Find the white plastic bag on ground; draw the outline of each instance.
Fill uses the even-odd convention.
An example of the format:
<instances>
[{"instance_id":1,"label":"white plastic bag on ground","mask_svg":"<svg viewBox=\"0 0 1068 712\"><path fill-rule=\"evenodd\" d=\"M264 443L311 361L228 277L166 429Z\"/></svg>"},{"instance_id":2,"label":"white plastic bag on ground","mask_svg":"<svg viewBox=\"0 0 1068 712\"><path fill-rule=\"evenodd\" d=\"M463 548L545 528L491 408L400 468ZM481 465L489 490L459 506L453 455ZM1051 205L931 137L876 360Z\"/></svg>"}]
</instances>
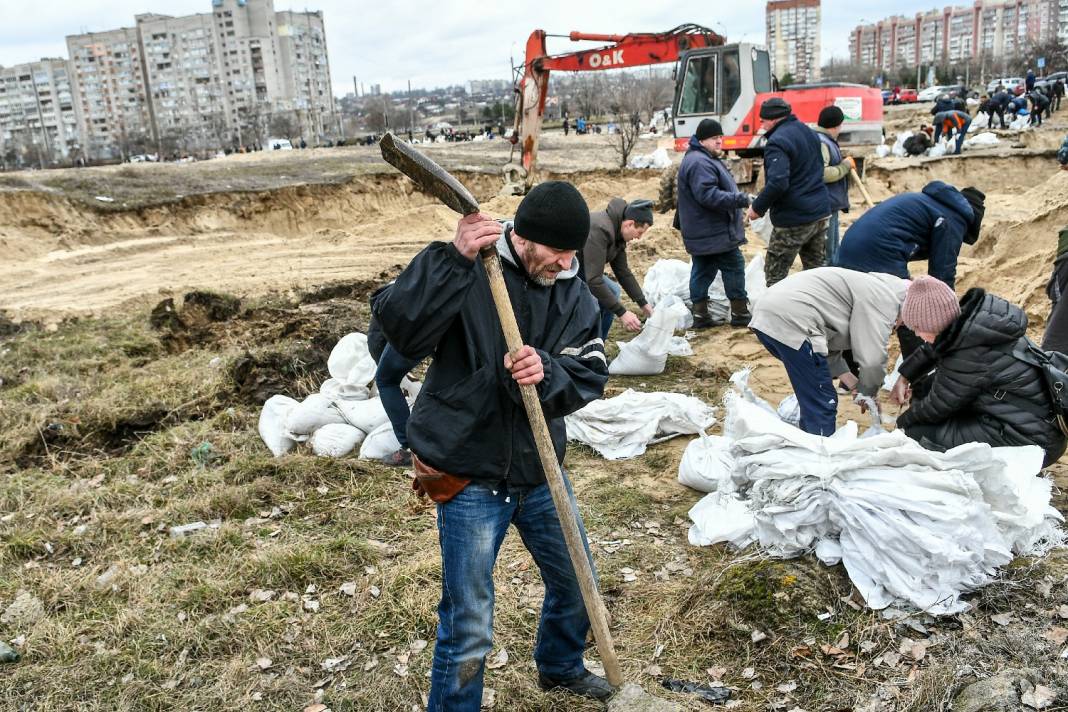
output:
<instances>
[{"instance_id":1,"label":"white plastic bag on ground","mask_svg":"<svg viewBox=\"0 0 1068 712\"><path fill-rule=\"evenodd\" d=\"M613 375L655 375L663 372L666 362L670 343L677 323L686 311L685 305L678 302L655 308L653 314L646 322L640 334L629 342L619 342L619 353L609 365L609 373Z\"/></svg>"},{"instance_id":2,"label":"white plastic bag on ground","mask_svg":"<svg viewBox=\"0 0 1068 712\"><path fill-rule=\"evenodd\" d=\"M646 273L643 283L643 292L650 304L655 308L663 302L667 297L672 296L683 302L689 302L689 287L690 265L680 260L674 259L658 259Z\"/></svg>"},{"instance_id":3,"label":"white plastic bag on ground","mask_svg":"<svg viewBox=\"0 0 1068 712\"><path fill-rule=\"evenodd\" d=\"M372 432L383 423L389 420L380 398L372 398L361 401L349 401L339 400L334 402L335 407L348 424L366 433Z\"/></svg>"},{"instance_id":4,"label":"white plastic bag on ground","mask_svg":"<svg viewBox=\"0 0 1068 712\"><path fill-rule=\"evenodd\" d=\"M986 112L981 112L973 118L971 126L972 129L984 129L989 127L989 121L990 117Z\"/></svg>"},{"instance_id":5,"label":"white plastic bag on ground","mask_svg":"<svg viewBox=\"0 0 1068 712\"><path fill-rule=\"evenodd\" d=\"M398 450L401 446L394 433L390 423L386 422L368 434L361 446L359 454L360 459L380 460Z\"/></svg>"},{"instance_id":6,"label":"white plastic bag on ground","mask_svg":"<svg viewBox=\"0 0 1068 712\"><path fill-rule=\"evenodd\" d=\"M328 358L328 369L332 377L349 384L367 386L373 379L377 368L374 360L368 350L366 335L357 332L348 334L337 343Z\"/></svg>"},{"instance_id":7,"label":"white plastic bag on ground","mask_svg":"<svg viewBox=\"0 0 1068 712\"><path fill-rule=\"evenodd\" d=\"M309 441L312 450L315 455L336 458L343 457L351 453L365 438L365 432L351 425L334 423L325 425L314 432Z\"/></svg>"},{"instance_id":8,"label":"white plastic bag on ground","mask_svg":"<svg viewBox=\"0 0 1068 712\"><path fill-rule=\"evenodd\" d=\"M927 150L927 156L931 158L939 158L945 156L947 152L947 148L945 143L939 142Z\"/></svg>"},{"instance_id":9,"label":"white plastic bag on ground","mask_svg":"<svg viewBox=\"0 0 1068 712\"><path fill-rule=\"evenodd\" d=\"M1029 126L1029 116L1024 115L1013 118L1009 126L1010 129L1020 131L1027 130Z\"/></svg>"},{"instance_id":10,"label":"white plastic bag on ground","mask_svg":"<svg viewBox=\"0 0 1068 712\"><path fill-rule=\"evenodd\" d=\"M628 162L628 168L637 169L641 169L650 168L662 170L671 166L671 160L665 148L659 148L649 154L645 154L632 156Z\"/></svg>"},{"instance_id":11,"label":"white plastic bag on ground","mask_svg":"<svg viewBox=\"0 0 1068 712\"><path fill-rule=\"evenodd\" d=\"M662 441L678 435L699 433L715 423L714 408L693 397L675 393L643 393L628 389L621 394L612 398L595 401L565 418L568 438L585 444L595 449L606 459L623 459L641 455L649 444Z\"/></svg>"},{"instance_id":12,"label":"white plastic bag on ground","mask_svg":"<svg viewBox=\"0 0 1068 712\"><path fill-rule=\"evenodd\" d=\"M289 412L298 405L298 401L283 395L274 395L269 398L262 408L258 423L258 431L261 438L270 451L277 457L289 452L295 447L296 441L286 435L285 420Z\"/></svg>"},{"instance_id":13,"label":"white plastic bag on ground","mask_svg":"<svg viewBox=\"0 0 1068 712\"><path fill-rule=\"evenodd\" d=\"M693 506L689 512L689 518L695 523L690 528L688 534L688 542L694 546L707 546L718 543L725 542L732 544L741 550L755 541L755 526L754 515L748 503L732 494L716 492L709 494Z\"/></svg>"},{"instance_id":14,"label":"white plastic bag on ground","mask_svg":"<svg viewBox=\"0 0 1068 712\"><path fill-rule=\"evenodd\" d=\"M312 393L305 400L290 410L285 420L285 428L288 436L299 442L304 442L314 432L322 426L333 423L344 423L345 420L329 399L318 393Z\"/></svg>"},{"instance_id":15,"label":"white plastic bag on ground","mask_svg":"<svg viewBox=\"0 0 1068 712\"><path fill-rule=\"evenodd\" d=\"M766 246L769 242L773 228L770 218L770 212L766 212L764 216L751 221L750 225L754 233L761 241Z\"/></svg>"},{"instance_id":16,"label":"white plastic bag on ground","mask_svg":"<svg viewBox=\"0 0 1068 712\"><path fill-rule=\"evenodd\" d=\"M983 132L965 139L963 144L963 148L978 148L994 146L998 145L1000 142L997 136L991 132Z\"/></svg>"},{"instance_id":17,"label":"white plastic bag on ground","mask_svg":"<svg viewBox=\"0 0 1068 712\"><path fill-rule=\"evenodd\" d=\"M907 153L903 145L905 141L914 134L910 130L898 135L892 148L891 152L894 156L903 157L907 156Z\"/></svg>"},{"instance_id":18,"label":"white plastic bag on ground","mask_svg":"<svg viewBox=\"0 0 1068 712\"><path fill-rule=\"evenodd\" d=\"M701 433L699 437L691 441L685 450L679 466L678 480L680 484L702 492L731 492L735 489L731 480L734 459L730 452L730 442L727 438Z\"/></svg>"}]
</instances>

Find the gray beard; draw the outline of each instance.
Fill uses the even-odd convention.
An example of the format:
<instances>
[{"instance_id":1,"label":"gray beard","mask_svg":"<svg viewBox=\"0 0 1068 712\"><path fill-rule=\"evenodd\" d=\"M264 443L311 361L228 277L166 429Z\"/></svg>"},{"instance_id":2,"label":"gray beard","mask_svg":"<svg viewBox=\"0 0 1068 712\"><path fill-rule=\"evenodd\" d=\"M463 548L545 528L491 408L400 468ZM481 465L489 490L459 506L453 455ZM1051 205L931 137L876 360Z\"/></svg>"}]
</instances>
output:
<instances>
[{"instance_id":1,"label":"gray beard","mask_svg":"<svg viewBox=\"0 0 1068 712\"><path fill-rule=\"evenodd\" d=\"M532 277L533 281L540 286L545 287L553 287L556 281L556 277L547 277L540 275Z\"/></svg>"}]
</instances>

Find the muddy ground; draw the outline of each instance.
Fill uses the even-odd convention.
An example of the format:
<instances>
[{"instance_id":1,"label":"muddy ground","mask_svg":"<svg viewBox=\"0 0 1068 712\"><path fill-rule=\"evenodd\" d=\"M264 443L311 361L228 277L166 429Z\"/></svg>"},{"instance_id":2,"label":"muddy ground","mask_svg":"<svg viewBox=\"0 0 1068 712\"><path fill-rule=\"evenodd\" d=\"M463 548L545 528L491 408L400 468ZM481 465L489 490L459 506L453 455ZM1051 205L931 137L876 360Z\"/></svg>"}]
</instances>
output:
<instances>
[{"instance_id":1,"label":"muddy ground","mask_svg":"<svg viewBox=\"0 0 1068 712\"><path fill-rule=\"evenodd\" d=\"M406 475L367 462L315 460L305 453L272 459L255 434L258 405L273 392L303 397L323 381L328 350L344 333L366 328L367 296L430 240L450 238L457 218L383 165L372 147L242 155L193 165L144 165L0 175L0 597L0 613L23 593L27 616L0 619L0 640L18 639L23 662L0 666L0 707L19 710L301 709L321 698L335 710L407 710L420 703L433 642L438 571L433 511L408 496ZM587 522L627 677L654 689L663 676L727 684L741 710L944 710L965 685L1008 668L1027 669L1009 686L1043 683L1064 694L1068 686L1061 669L1068 568L1059 552L1042 561L1018 561L974 600L975 611L950 619L891 624L855 604L847 576L808 558L780 563L718 547L697 550L686 545L687 511L700 496L674 481L684 440L653 446L643 458L609 464L582 446L569 449L568 462ZM939 160L869 160L865 179L876 201L936 179L986 190L989 204L980 241L961 256L959 287L983 286L1025 306L1037 337L1049 308L1044 292L1059 228L1068 223L1068 173L1057 171L1051 152L1065 135L1063 119L1038 132L1003 133L1000 147ZM541 583L516 537L508 536L498 568L497 641L510 660L487 675L498 706L522 710L598 709L535 690L529 663ZM774 401L790 392L784 372L745 330L722 328L697 335L692 358L671 359L663 376L610 380L608 395L630 388L686 392L716 404L731 371L750 364L756 390ZM620 170L608 137L548 136L541 155L545 175L572 179L595 210L614 196L656 198L660 173ZM520 198L497 196L506 143L430 146L431 154L462 178L490 214L509 216ZM639 276L659 258L687 258L667 214L630 251ZM888 112L888 134L919 124L923 108L895 107ZM171 538L167 528L195 520L213 524L195 537ZM704 708L691 697L661 692L692 709ZM180 321L153 307L169 297ZM747 258L762 249L752 238ZM850 405L840 418L860 417Z\"/></svg>"}]
</instances>

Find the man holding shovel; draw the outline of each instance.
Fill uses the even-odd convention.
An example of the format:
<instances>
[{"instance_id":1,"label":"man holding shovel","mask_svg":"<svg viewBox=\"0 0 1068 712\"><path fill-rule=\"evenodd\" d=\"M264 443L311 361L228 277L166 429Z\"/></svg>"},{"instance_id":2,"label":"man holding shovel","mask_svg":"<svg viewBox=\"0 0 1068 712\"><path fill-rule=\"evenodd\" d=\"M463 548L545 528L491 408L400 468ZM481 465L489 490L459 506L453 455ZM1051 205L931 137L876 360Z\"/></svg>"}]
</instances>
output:
<instances>
[{"instance_id":1,"label":"man holding shovel","mask_svg":"<svg viewBox=\"0 0 1068 712\"><path fill-rule=\"evenodd\" d=\"M601 396L607 376L598 305L578 275L577 251L583 247L590 228L588 207L578 191L568 183L555 181L538 185L520 203L514 221L501 223L475 212L460 220L452 243L435 242L417 255L391 288L373 303L373 311L390 344L407 358L435 357L406 429L420 488L435 500L442 561L442 592L428 708L434 712L479 710L486 656L492 650L493 565L509 524L514 524L539 567L546 589L534 654L542 689L558 688L604 700L614 691L604 679L585 670L582 657L590 623L521 396L520 386L534 385L560 462L564 455L566 434L563 417ZM507 290L525 345L509 357L479 250L494 245L500 255ZM579 516L568 485L571 509Z\"/></svg>"}]
</instances>

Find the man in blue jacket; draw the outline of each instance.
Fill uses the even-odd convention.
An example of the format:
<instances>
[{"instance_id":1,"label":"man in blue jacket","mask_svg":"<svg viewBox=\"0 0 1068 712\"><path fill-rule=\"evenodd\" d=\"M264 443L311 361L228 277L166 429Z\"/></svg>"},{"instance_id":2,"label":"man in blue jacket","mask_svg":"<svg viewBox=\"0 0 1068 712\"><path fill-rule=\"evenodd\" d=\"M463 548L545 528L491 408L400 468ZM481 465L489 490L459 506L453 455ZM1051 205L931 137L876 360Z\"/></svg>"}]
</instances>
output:
<instances>
[{"instance_id":1,"label":"man in blue jacket","mask_svg":"<svg viewBox=\"0 0 1068 712\"><path fill-rule=\"evenodd\" d=\"M479 712L486 658L492 647L495 561L508 529L514 524L538 566L546 589L533 656L540 686L603 699L611 695L612 686L584 668L583 657L589 622L520 392L520 385L534 385L548 424L558 460L562 462L566 444L565 416L601 397L608 373L599 327L599 305L579 278L576 254L588 239L590 214L586 202L571 184L552 180L534 187L518 206L514 222L500 223L479 213L463 217L451 242L434 242L417 255L392 286L373 301L372 310L389 344L408 359L421 359L432 354L434 359L406 427L418 481L437 504L442 586L428 706L434 712ZM507 288L525 345L511 356L503 338L478 250L496 243ZM572 494L569 505L578 513Z\"/></svg>"},{"instance_id":2,"label":"man in blue jacket","mask_svg":"<svg viewBox=\"0 0 1068 712\"><path fill-rule=\"evenodd\" d=\"M804 270L824 266L826 233L831 210L828 192L824 182L824 167L820 142L815 133L792 114L790 105L782 98L774 97L761 104L760 117L766 140L764 152L765 187L750 206L748 216L752 220L762 217L769 209L773 230L769 241L765 266L766 283L769 287L786 277L796 257L800 254Z\"/></svg>"},{"instance_id":3,"label":"man in blue jacket","mask_svg":"<svg viewBox=\"0 0 1068 712\"><path fill-rule=\"evenodd\" d=\"M686 250L691 256L690 296L693 305L694 327L700 329L716 325L708 311L709 302L708 289L718 273L722 273L725 292L731 303L731 326L747 326L750 319L745 282L745 261L738 246L746 243L742 211L750 204L747 195L739 191L733 177L721 159L722 154L723 132L721 125L713 119L703 119L691 137L688 150L680 166L678 174L678 226L682 234Z\"/></svg>"}]
</instances>

